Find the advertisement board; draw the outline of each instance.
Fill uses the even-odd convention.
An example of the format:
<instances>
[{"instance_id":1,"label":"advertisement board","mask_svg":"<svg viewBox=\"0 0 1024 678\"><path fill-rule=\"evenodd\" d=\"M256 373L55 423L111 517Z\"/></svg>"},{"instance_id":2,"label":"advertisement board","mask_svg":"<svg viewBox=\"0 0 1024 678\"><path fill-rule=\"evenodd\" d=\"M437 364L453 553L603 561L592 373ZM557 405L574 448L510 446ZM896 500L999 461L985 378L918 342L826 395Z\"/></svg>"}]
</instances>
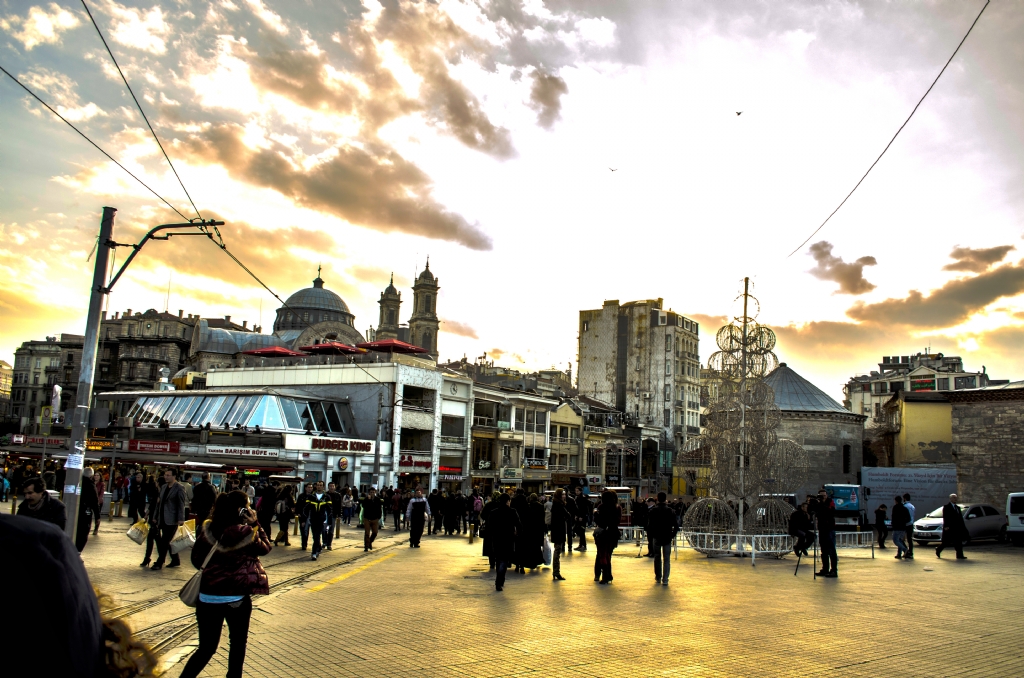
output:
<instances>
[{"instance_id":1,"label":"advertisement board","mask_svg":"<svg viewBox=\"0 0 1024 678\"><path fill-rule=\"evenodd\" d=\"M341 452L357 454L374 454L376 449L376 441L372 440L355 439L323 436L310 436L294 434L284 434L284 449L307 451Z\"/></svg>"},{"instance_id":2,"label":"advertisement board","mask_svg":"<svg viewBox=\"0 0 1024 678\"><path fill-rule=\"evenodd\" d=\"M211 455L222 456L238 456L254 458L278 458L281 450L270 448L241 447L221 446L207 446L207 453Z\"/></svg>"},{"instance_id":3,"label":"advertisement board","mask_svg":"<svg viewBox=\"0 0 1024 678\"><path fill-rule=\"evenodd\" d=\"M909 493L915 508L915 517L919 518L949 501L949 495L957 491L957 475L955 466L946 467L914 467L894 468L866 467L862 468L862 483L868 494L865 502L869 519L873 521L873 512L881 504L885 503L890 514L895 495Z\"/></svg>"},{"instance_id":4,"label":"advertisement board","mask_svg":"<svg viewBox=\"0 0 1024 678\"><path fill-rule=\"evenodd\" d=\"M825 486L830 493L834 502L837 511L860 511L862 506L862 499L859 486L853 485L833 485L829 484Z\"/></svg>"},{"instance_id":5,"label":"advertisement board","mask_svg":"<svg viewBox=\"0 0 1024 678\"><path fill-rule=\"evenodd\" d=\"M128 450L135 452L143 452L173 454L179 454L180 450L180 443L176 441L159 441L130 439L128 443Z\"/></svg>"}]
</instances>

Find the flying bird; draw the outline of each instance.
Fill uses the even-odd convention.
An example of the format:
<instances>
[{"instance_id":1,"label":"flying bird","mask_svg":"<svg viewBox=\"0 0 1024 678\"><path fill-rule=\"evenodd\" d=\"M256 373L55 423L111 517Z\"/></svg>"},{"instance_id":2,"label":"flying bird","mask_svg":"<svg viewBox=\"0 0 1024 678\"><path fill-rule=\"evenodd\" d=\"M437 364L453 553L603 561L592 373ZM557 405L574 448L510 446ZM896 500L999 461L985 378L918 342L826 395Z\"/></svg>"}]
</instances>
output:
<instances>
[{"instance_id":1,"label":"flying bird","mask_svg":"<svg viewBox=\"0 0 1024 678\"><path fill-rule=\"evenodd\" d=\"M609 167L609 169L611 172L615 172L619 170L617 168L615 169Z\"/></svg>"},{"instance_id":2,"label":"flying bird","mask_svg":"<svg viewBox=\"0 0 1024 678\"><path fill-rule=\"evenodd\" d=\"M735 113L737 114L735 115L740 116L742 113L742 111L740 111Z\"/></svg>"}]
</instances>

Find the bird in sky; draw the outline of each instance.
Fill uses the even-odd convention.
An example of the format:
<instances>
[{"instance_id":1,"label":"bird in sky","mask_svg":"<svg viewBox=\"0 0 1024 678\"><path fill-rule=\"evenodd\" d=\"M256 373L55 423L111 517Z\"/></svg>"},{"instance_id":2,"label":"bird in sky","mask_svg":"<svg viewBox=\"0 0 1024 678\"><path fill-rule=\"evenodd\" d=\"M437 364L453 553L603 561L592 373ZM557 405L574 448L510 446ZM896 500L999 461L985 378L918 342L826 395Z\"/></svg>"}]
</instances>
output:
<instances>
[{"instance_id":1,"label":"bird in sky","mask_svg":"<svg viewBox=\"0 0 1024 678\"><path fill-rule=\"evenodd\" d=\"M740 111L735 113L737 114L735 115L740 116L742 113L742 111Z\"/></svg>"},{"instance_id":2,"label":"bird in sky","mask_svg":"<svg viewBox=\"0 0 1024 678\"><path fill-rule=\"evenodd\" d=\"M617 168L615 169L609 167L609 169L611 172L615 172L619 170Z\"/></svg>"}]
</instances>

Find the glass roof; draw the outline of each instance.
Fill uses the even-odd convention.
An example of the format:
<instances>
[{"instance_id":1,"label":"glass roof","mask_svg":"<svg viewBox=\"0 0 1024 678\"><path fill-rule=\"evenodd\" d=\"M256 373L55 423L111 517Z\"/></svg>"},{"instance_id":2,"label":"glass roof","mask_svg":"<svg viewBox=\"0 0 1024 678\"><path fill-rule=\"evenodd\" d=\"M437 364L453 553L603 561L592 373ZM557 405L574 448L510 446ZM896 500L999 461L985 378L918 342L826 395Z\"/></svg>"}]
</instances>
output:
<instances>
[{"instance_id":1,"label":"glass roof","mask_svg":"<svg viewBox=\"0 0 1024 678\"><path fill-rule=\"evenodd\" d=\"M127 417L135 421L136 427L157 428L162 425L172 429L196 429L208 427L219 430L261 427L261 431L303 433L309 430L319 433L355 435L348 404L275 395L222 393L215 391L205 391L186 396L165 394L140 396L127 412Z\"/></svg>"}]
</instances>

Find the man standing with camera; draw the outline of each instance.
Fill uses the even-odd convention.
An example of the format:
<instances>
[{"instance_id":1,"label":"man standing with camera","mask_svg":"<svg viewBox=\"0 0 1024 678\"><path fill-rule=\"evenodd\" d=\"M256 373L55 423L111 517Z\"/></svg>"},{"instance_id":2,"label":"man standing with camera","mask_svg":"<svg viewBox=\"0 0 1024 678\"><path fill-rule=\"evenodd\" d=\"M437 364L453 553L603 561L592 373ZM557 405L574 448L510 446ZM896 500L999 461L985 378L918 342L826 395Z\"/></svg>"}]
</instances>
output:
<instances>
[{"instance_id":1,"label":"man standing with camera","mask_svg":"<svg viewBox=\"0 0 1024 678\"><path fill-rule=\"evenodd\" d=\"M817 574L822 577L837 578L837 555L835 543L836 539L836 526L835 519L836 511L834 502L824 488L819 490L817 499L815 503L814 510L822 553L822 568Z\"/></svg>"}]
</instances>

